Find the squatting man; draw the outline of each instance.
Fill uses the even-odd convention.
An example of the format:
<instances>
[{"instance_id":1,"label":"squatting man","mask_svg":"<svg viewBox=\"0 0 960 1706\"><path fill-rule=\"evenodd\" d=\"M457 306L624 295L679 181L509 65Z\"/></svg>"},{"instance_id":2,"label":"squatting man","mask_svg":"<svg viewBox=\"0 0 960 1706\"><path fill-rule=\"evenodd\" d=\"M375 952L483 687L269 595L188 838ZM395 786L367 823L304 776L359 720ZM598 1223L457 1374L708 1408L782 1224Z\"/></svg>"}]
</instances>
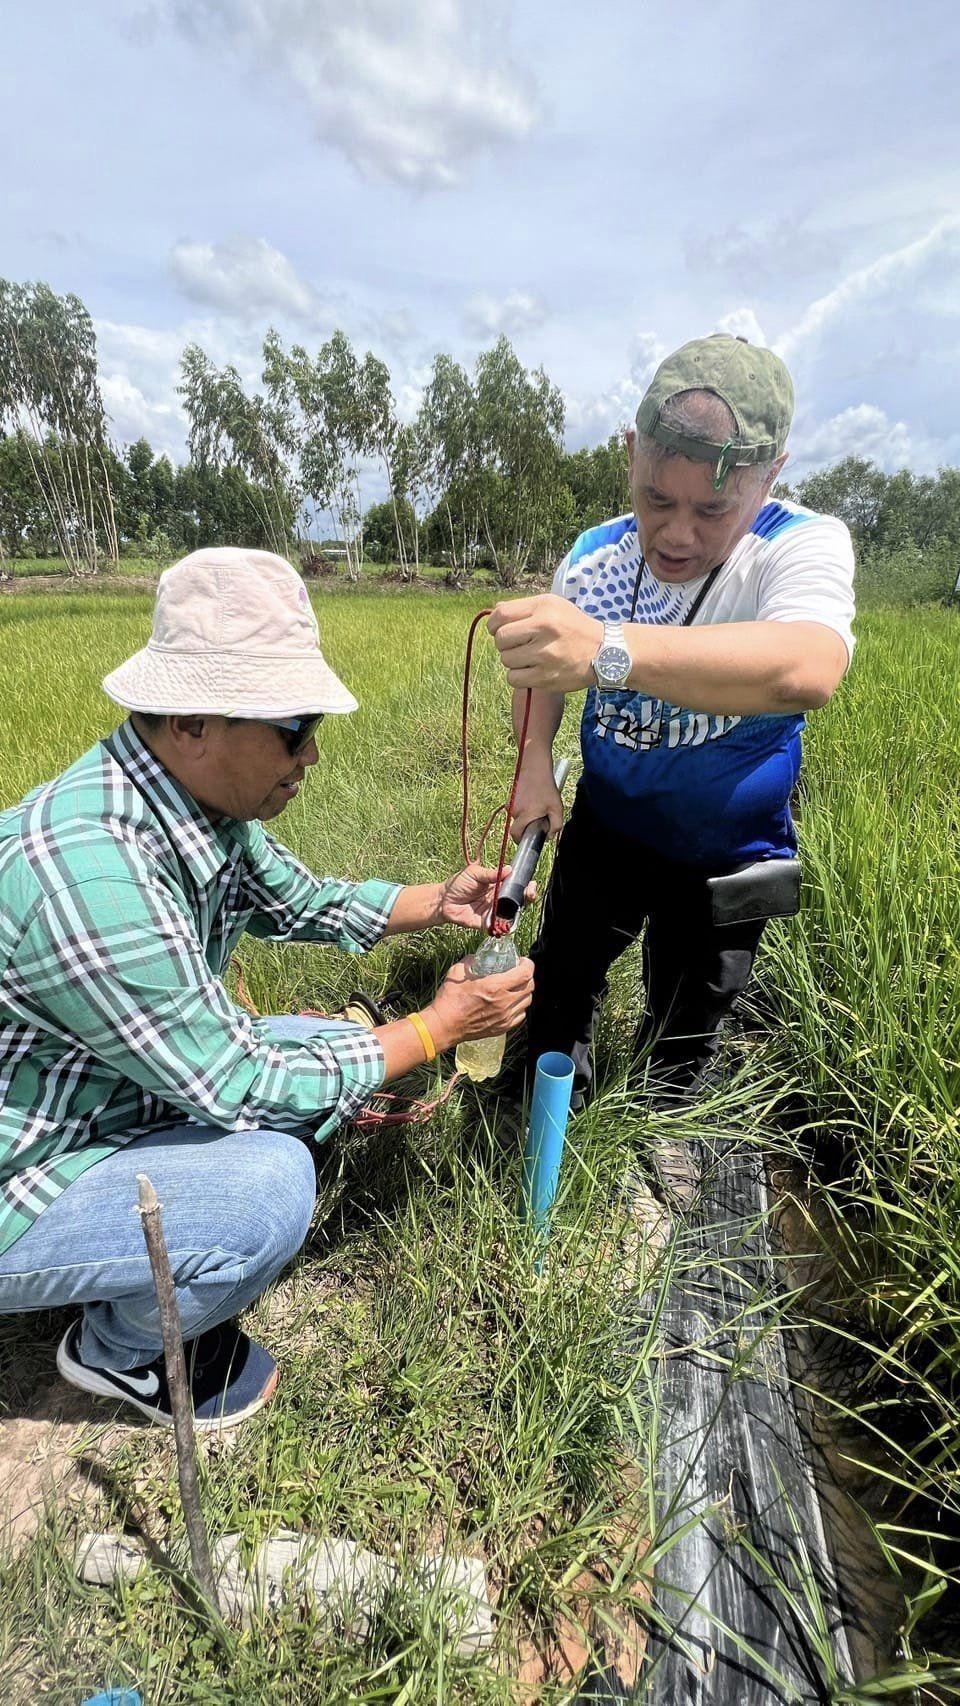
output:
<instances>
[{"instance_id":1,"label":"squatting man","mask_svg":"<svg viewBox=\"0 0 960 1706\"><path fill-rule=\"evenodd\" d=\"M221 979L241 933L274 940L327 943L362 954L386 935L452 925L480 928L492 902L493 871L472 865L443 882L414 886L317 878L263 829L303 788L323 716L355 711L357 702L325 662L306 588L291 565L270 553L215 548L193 553L161 576L149 644L105 678L104 688L130 717L64 772L0 816L0 1313L80 1305L58 1348L57 1367L67 1380L89 1392L130 1403L154 1421L171 1421L157 1307L135 1204L137 1172L149 1174L162 1203L198 1426L233 1425L260 1408L276 1389L277 1365L234 1321L301 1248L315 1202L315 1166L307 1138L322 1138L359 1111L382 1086L462 1040L498 1035L521 1024L532 996L532 962L478 981L456 964L424 1010L376 1028L300 1017L253 1019L233 1003Z\"/></svg>"},{"instance_id":2,"label":"squatting man","mask_svg":"<svg viewBox=\"0 0 960 1706\"><path fill-rule=\"evenodd\" d=\"M557 831L564 813L553 781L552 748L567 694L587 690L581 725L583 776L558 848L538 939L532 951L537 977L527 1028L528 1067L546 1049L572 1053L576 1064L575 1095L581 1104L591 1088L594 1025L611 963L642 933L646 1006L635 1036L635 1056L653 1096L668 1101L691 1096L716 1052L721 1025L747 982L767 915L792 909L783 899L798 875L790 798L799 773L804 712L827 702L843 676L853 651L853 550L842 522L772 498L793 413L793 387L786 367L772 352L723 333L688 343L663 361L641 403L628 443L632 512L583 532L559 566L550 594L499 604L489 621L514 697L518 733L524 688L534 690L512 830L546 814Z\"/></svg>"}]
</instances>

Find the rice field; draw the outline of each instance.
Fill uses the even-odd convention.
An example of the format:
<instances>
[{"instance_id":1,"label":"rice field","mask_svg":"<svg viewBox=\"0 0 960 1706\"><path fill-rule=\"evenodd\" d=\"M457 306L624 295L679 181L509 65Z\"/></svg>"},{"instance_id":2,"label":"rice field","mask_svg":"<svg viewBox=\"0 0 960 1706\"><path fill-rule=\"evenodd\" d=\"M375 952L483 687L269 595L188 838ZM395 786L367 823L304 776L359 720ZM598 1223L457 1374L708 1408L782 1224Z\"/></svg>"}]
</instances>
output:
<instances>
[{"instance_id":1,"label":"rice field","mask_svg":"<svg viewBox=\"0 0 960 1706\"><path fill-rule=\"evenodd\" d=\"M147 1701L508 1701L572 1699L574 1654L611 1623L628 1673L651 1568L653 1341L624 1329L670 1276L671 1250L657 1251L618 1189L656 1129L627 1110L620 1021L636 995L637 955L619 964L600 1041L606 1091L572 1129L554 1239L541 1281L517 1219L519 1133L491 1100L464 1091L427 1127L331 1145L320 1157L321 1213L298 1264L255 1311L255 1328L281 1359L279 1397L230 1443L205 1447L204 1494L213 1531L239 1530L250 1544L277 1525L346 1535L407 1560L426 1544L482 1556L497 1597L496 1661L458 1655L436 1607L401 1591L363 1645L316 1640L309 1623L280 1616L229 1638L184 1611L172 1580L155 1571L117 1598L70 1589L69 1554L78 1527L139 1519L162 1546L177 1544L178 1518L170 1443L144 1429L83 1425L71 1435L60 1495L33 1537L0 1563L0 1671L8 1699L78 1700L107 1681L138 1686ZM731 1045L729 1081L696 1112L698 1122L803 1146L830 1161L821 1197L830 1212L838 1288L850 1332L886 1359L864 1394L865 1428L889 1438L894 1398L917 1419L899 1489L880 1521L891 1568L930 1578L932 1607L954 1561L928 1541L934 1509L941 1534L958 1533L960 1357L960 856L960 614L948 610L869 611L853 673L809 730L800 819L807 888L802 918L768 933L745 1038ZM357 716L324 723L320 764L274 831L319 871L422 881L457 868L459 679L467 625L481 598L414 593L323 599L318 597L325 651L362 702ZM149 597L65 592L0 599L0 807L57 771L113 726L99 678L146 638ZM426 998L465 941L437 934L385 943L362 963L322 948L245 943L239 956L246 988L262 1012L336 1007L353 987L403 1008ZM472 739L477 819L502 798L512 762L507 700L490 647L478 660ZM5 1417L24 1416L50 1383L59 1317L19 1317L0 1322ZM560 740L576 752L575 717L569 712ZM16 1498L16 1467L5 1464L6 1499Z\"/></svg>"}]
</instances>

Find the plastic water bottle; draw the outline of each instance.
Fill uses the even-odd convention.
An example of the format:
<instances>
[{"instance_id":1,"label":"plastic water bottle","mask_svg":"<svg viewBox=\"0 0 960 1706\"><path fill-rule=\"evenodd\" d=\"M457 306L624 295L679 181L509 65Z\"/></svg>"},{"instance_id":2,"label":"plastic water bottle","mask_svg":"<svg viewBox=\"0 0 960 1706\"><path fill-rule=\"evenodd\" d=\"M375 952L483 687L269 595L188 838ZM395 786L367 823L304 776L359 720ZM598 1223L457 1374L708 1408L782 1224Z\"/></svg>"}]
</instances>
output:
<instances>
[{"instance_id":1,"label":"plastic water bottle","mask_svg":"<svg viewBox=\"0 0 960 1706\"><path fill-rule=\"evenodd\" d=\"M465 1073L473 1082L495 1077L501 1068L506 1038L503 1034L495 1037L468 1040L459 1044L455 1059L457 1072ZM474 959L472 977L482 977L508 971L517 966L519 957L511 934L487 938Z\"/></svg>"}]
</instances>

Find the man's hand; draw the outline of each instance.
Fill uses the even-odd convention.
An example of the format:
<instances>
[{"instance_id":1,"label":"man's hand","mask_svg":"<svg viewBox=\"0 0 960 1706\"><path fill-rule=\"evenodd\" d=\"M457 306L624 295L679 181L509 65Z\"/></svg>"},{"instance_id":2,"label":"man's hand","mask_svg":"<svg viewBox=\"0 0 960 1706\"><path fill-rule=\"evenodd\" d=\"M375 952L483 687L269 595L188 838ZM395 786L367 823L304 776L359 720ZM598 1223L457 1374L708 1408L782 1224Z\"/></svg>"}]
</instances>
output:
<instances>
[{"instance_id":1,"label":"man's hand","mask_svg":"<svg viewBox=\"0 0 960 1706\"><path fill-rule=\"evenodd\" d=\"M532 999L534 970L532 961L524 957L512 970L479 978L471 977L471 963L468 959L455 964L448 973L432 1002L424 1009L422 1015L440 1051L467 1040L499 1036L518 1027L522 1022Z\"/></svg>"},{"instance_id":2,"label":"man's hand","mask_svg":"<svg viewBox=\"0 0 960 1706\"><path fill-rule=\"evenodd\" d=\"M496 644L510 684L514 688L542 689L566 693L593 685L592 661L603 642L603 623L579 610L566 599L553 594L544 594L528 598L500 602L493 611L486 624Z\"/></svg>"},{"instance_id":3,"label":"man's hand","mask_svg":"<svg viewBox=\"0 0 960 1706\"><path fill-rule=\"evenodd\" d=\"M449 879L440 886L440 920L444 922L475 930L481 929L486 925L492 904L497 870L472 863ZM536 897L536 883L530 883L525 891L524 900L527 905ZM504 874L509 876L509 867Z\"/></svg>"},{"instance_id":4,"label":"man's hand","mask_svg":"<svg viewBox=\"0 0 960 1706\"><path fill-rule=\"evenodd\" d=\"M545 816L549 821L549 836L554 837L562 826L564 813L561 796L554 780L553 767L549 754L543 759L537 759L528 748L520 774L514 805L514 813L511 823L511 832L515 841L519 841L527 825Z\"/></svg>"}]
</instances>

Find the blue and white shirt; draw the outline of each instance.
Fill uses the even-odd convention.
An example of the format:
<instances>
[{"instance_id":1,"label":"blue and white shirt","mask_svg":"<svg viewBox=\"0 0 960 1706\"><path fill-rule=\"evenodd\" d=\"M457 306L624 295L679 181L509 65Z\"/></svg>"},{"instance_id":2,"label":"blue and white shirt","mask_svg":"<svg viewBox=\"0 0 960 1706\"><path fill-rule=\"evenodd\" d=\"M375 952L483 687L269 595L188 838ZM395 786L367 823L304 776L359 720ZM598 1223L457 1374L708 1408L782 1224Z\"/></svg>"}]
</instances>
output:
<instances>
[{"instance_id":1,"label":"blue and white shirt","mask_svg":"<svg viewBox=\"0 0 960 1706\"><path fill-rule=\"evenodd\" d=\"M719 871L757 859L790 856L797 846L788 802L799 773L802 714L711 715L659 700L632 688L601 693L595 688L588 690L581 728L585 791L592 808L608 825L679 861ZM749 533L738 542L696 614L695 625L762 620L819 622L837 631L853 654L853 550L849 533L842 521L774 500L760 510ZM551 589L599 620L678 625L696 598L704 580L673 585L657 581L642 557L635 518L630 514L589 529L579 537L557 570Z\"/></svg>"}]
</instances>

